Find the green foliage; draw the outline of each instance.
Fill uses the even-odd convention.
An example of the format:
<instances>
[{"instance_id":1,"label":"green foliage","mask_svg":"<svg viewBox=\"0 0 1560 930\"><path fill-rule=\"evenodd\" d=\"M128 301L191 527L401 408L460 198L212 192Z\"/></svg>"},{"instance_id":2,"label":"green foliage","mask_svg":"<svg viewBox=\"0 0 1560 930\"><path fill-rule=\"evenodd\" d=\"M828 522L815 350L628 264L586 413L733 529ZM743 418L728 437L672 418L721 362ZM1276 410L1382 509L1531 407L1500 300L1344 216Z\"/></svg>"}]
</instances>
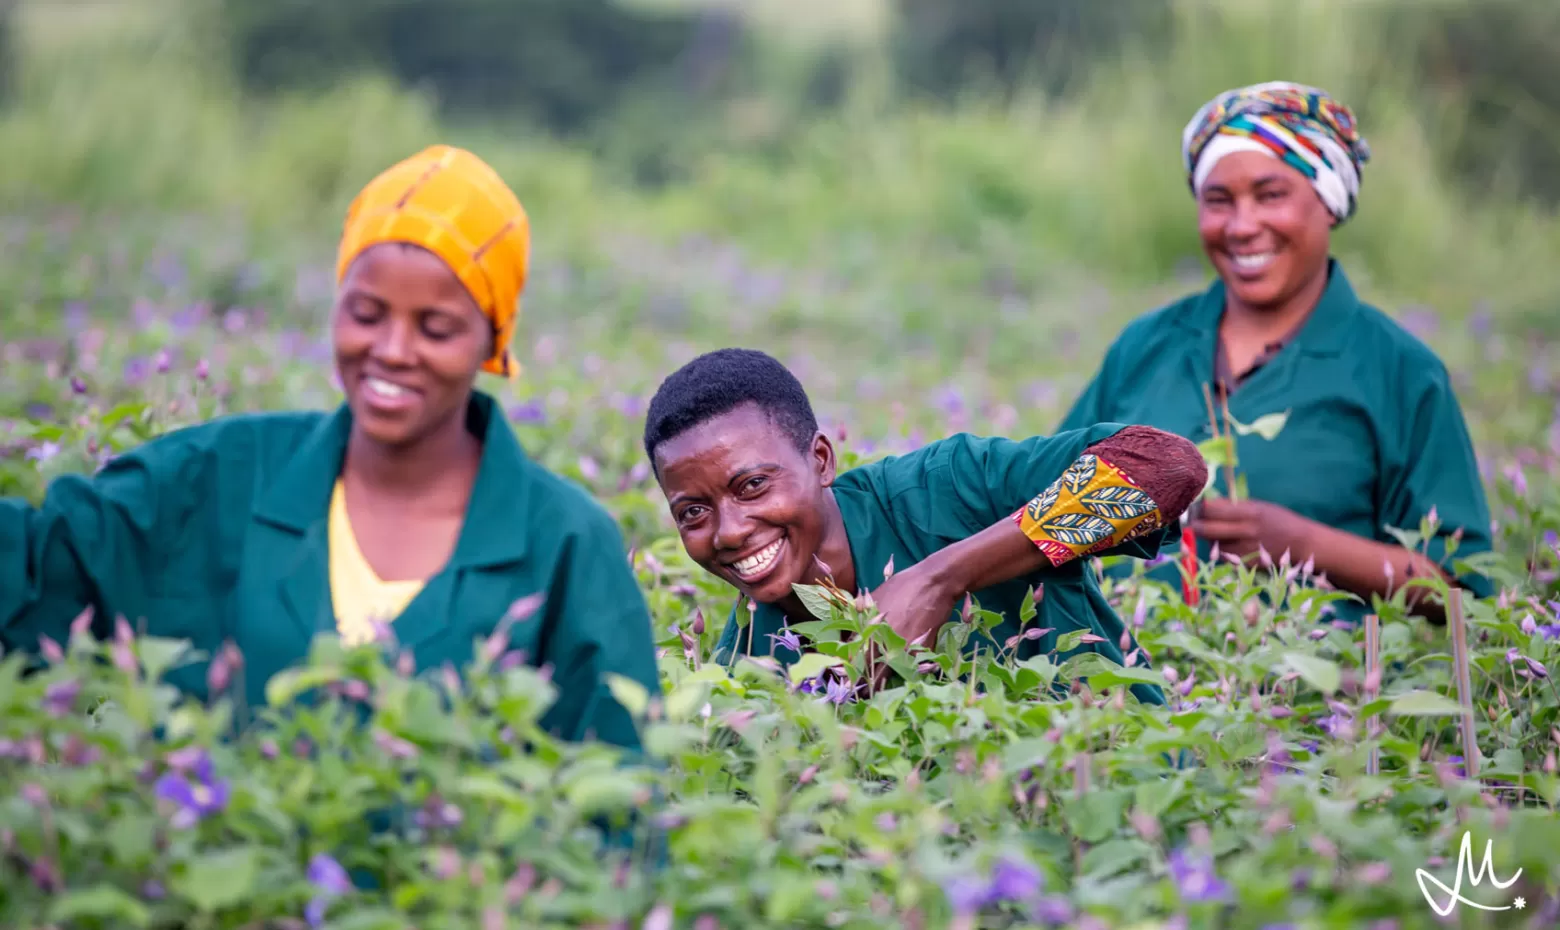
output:
<instances>
[{"instance_id":1,"label":"green foliage","mask_svg":"<svg viewBox=\"0 0 1560 930\"><path fill-rule=\"evenodd\" d=\"M596 122L617 109L632 92L686 77L680 70L706 19L695 13L649 12L611 0L340 0L324 5L307 0L278 0L259 4L242 0L220 0L220 16L227 32L237 72L244 86L262 91L327 86L356 71L384 71L407 85L429 87L443 104L460 109L486 109L526 115L554 130L573 130Z\"/></svg>"},{"instance_id":2,"label":"green foliage","mask_svg":"<svg viewBox=\"0 0 1560 930\"><path fill-rule=\"evenodd\" d=\"M19 655L0 662L0 798L7 798L0 923L19 926L43 913L61 925L236 928L303 918L316 900L334 926L440 927L628 925L719 927L961 927L954 906L974 901L983 927L1026 927L1091 917L1109 926L1263 927L1284 922L1341 929L1392 916L1402 929L1436 925L1413 874L1420 867L1448 882L1462 832L1490 841L1501 878L1522 867L1528 926L1552 919L1560 885L1554 818L1560 701L1549 674L1560 666L1559 556L1544 534L1560 527L1560 499L1550 472L1497 473L1491 486L1502 532L1490 569L1506 593L1468 608L1481 784L1458 777L1459 718L1448 635L1405 614L1403 591L1375 606L1382 620L1380 682L1365 674L1362 632L1332 627L1319 614L1339 594L1307 585L1298 566L1202 566L1197 609L1163 586L1132 579L1104 588L1143 646L1120 667L1101 659L1076 635L1051 654L1019 663L1008 652L962 656L963 626L915 661L889 629L855 607L810 590L820 619L796 629L816 642L816 657L782 675L761 643L731 671L708 663L734 595L685 556L637 444L644 394L680 352L652 333L601 332L563 310L528 323L522 385L495 385L531 455L594 492L622 522L652 614L666 694L659 703L617 681L613 692L640 715L649 758L623 761L600 747L559 746L533 730L552 695L539 676L485 658L456 690L442 674L404 679L392 644L349 651L323 637L307 665L270 683L276 707L257 730L227 741L228 697L194 706L153 685L160 671L191 659L167 641L74 639L36 675L22 676ZM21 250L0 266L0 285L20 296L0 370L0 493L37 499L54 475L91 471L105 456L156 433L227 412L336 403L304 266L269 252L231 285L231 307L216 313L193 296L226 279L222 254L254 252L211 236L134 238L113 227L61 231L22 226ZM831 432L848 416L845 462L903 447L898 428L993 430L1005 380L965 397L976 419L936 398L945 388L859 353L913 407L899 420L886 401L810 376ZM52 316L31 295L70 288L71 267L102 268L88 309ZM837 676L867 672L866 643L897 673L879 694L848 696ZM589 292L558 281L539 288L538 303L574 307ZM1133 682L1160 683L1170 706L1140 707L1125 692ZM350 870L356 888L332 897L329 861ZM749 341L706 321L700 345ZM1505 379L1484 386L1508 406L1526 390ZM1223 900L1197 901L1200 873ZM244 669L226 665L215 676L236 684ZM1500 905L1487 886L1469 896Z\"/></svg>"},{"instance_id":3,"label":"green foliage","mask_svg":"<svg viewBox=\"0 0 1560 930\"><path fill-rule=\"evenodd\" d=\"M1427 92L1422 105L1426 118L1437 121L1450 141L1446 160L1466 183L1480 191L1515 190L1560 204L1560 62L1554 51L1560 32L1560 5L1524 0L1489 0L1477 4L1408 2L1387 5L1382 32L1398 57L1415 70Z\"/></svg>"},{"instance_id":4,"label":"green foliage","mask_svg":"<svg viewBox=\"0 0 1560 930\"><path fill-rule=\"evenodd\" d=\"M1118 0L1104 3L1093 0L964 0L955 4L930 0L896 0L896 29L893 37L896 71L906 89L949 99L974 91L1008 94L1037 88L1052 96L1071 90L1097 65L1128 49L1140 53L1161 49L1170 42L1170 6L1161 0Z\"/></svg>"},{"instance_id":5,"label":"green foliage","mask_svg":"<svg viewBox=\"0 0 1560 930\"><path fill-rule=\"evenodd\" d=\"M1381 75L1361 4L1174 4L1177 28L1161 59L1102 67L1066 101L966 102L936 113L852 98L845 115L796 122L761 99L718 115L730 134L663 154L672 182L652 192L615 183L603 159L502 121L452 127L429 99L371 75L315 93L246 98L189 49L149 55L150 44L32 42L0 134L9 169L0 175L0 494L38 500L54 476L90 472L110 454L167 430L230 412L335 405L325 323L340 210L374 171L434 140L470 144L497 166L532 211L537 261L515 347L525 367L519 384L493 383L530 455L599 497L621 523L652 612L667 696L658 705L619 682L613 690L641 715L649 760L554 744L531 727L551 695L529 672L478 665L458 693L440 677L403 679L393 653L320 641L308 667L272 683L282 705L261 730L223 741L230 705L180 705L149 674L180 659L172 643L73 640L36 675L0 660L0 926L303 928L316 901L332 927L889 927L1113 926L1209 928L1437 926L1413 873L1423 867L1449 884L1464 830L1504 879L1520 867L1528 908L1484 925L1555 925L1560 563L1552 311L1560 230L1551 214L1500 196L1468 197L1445 170L1441 150L1458 142L1420 117L1410 77ZM1301 586L1300 566L1203 566L1199 607L1138 578L1103 587L1144 648L1124 666L1062 651L1025 662L957 650L961 628L915 665L889 631L849 605L819 605L817 657L791 676L769 667L763 642L731 672L708 664L735 596L686 558L637 442L649 391L692 352L733 344L762 346L794 365L848 465L960 430L1016 436L1048 432L1126 321L1203 282L1190 203L1175 155L1181 122L1214 89L1281 72L1358 99L1376 152L1361 214L1334 242L1352 278L1447 360L1487 469L1498 552L1485 565L1502 593L1467 609L1481 783L1459 777L1459 715L1447 632L1408 617L1401 592L1381 604L1382 680L1364 673L1363 633L1332 627L1319 614L1340 593ZM864 670L863 640L845 632L867 633L898 677L882 692L839 703L839 669ZM1170 707L1136 706L1125 686L1148 680L1164 686ZM333 868L350 869L359 887L333 897ZM195 786L214 810L189 822ZM1196 901L1199 874L1224 901ZM1487 883L1467 896L1505 904Z\"/></svg>"}]
</instances>

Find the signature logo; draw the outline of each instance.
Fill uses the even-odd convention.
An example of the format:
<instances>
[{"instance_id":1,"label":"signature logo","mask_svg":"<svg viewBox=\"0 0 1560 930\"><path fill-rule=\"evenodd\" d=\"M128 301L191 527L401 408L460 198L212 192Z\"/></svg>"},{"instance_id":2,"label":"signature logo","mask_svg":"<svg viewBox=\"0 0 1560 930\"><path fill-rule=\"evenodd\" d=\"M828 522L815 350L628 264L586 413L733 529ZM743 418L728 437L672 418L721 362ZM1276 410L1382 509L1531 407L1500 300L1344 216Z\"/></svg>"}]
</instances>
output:
<instances>
[{"instance_id":1,"label":"signature logo","mask_svg":"<svg viewBox=\"0 0 1560 930\"><path fill-rule=\"evenodd\" d=\"M1474 867L1470 833L1465 831L1460 846L1454 884L1449 887L1424 869L1416 869L1416 877L1422 893L1434 912L1441 917L1449 916L1459 903L1485 911L1504 911L1514 909L1523 909L1526 905L1525 899L1519 896L1510 904L1503 906L1485 905L1463 897L1461 893L1466 872L1470 887L1475 888L1480 885L1487 873L1491 884L1502 890L1509 887L1519 879L1522 873L1520 868L1509 878L1503 881L1497 877L1492 862L1492 852L1493 840L1487 840L1483 858L1478 868ZM1438 905L1427 883L1431 883L1448 898L1444 907Z\"/></svg>"}]
</instances>

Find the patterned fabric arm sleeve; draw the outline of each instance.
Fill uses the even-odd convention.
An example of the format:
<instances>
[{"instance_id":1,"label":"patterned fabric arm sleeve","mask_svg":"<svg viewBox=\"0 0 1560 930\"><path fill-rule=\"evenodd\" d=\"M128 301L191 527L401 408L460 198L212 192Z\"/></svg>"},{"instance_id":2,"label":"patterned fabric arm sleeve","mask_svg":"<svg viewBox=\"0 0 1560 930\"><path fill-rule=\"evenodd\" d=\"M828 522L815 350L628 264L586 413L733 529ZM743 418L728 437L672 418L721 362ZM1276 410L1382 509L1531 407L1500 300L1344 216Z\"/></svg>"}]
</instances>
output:
<instances>
[{"instance_id":1,"label":"patterned fabric arm sleeve","mask_svg":"<svg viewBox=\"0 0 1560 930\"><path fill-rule=\"evenodd\" d=\"M1204 487L1207 465L1193 443L1183 438L1150 427L1131 426L1088 448L1057 480L1012 515L1013 521L1055 566L1102 553L1177 522Z\"/></svg>"}]
</instances>

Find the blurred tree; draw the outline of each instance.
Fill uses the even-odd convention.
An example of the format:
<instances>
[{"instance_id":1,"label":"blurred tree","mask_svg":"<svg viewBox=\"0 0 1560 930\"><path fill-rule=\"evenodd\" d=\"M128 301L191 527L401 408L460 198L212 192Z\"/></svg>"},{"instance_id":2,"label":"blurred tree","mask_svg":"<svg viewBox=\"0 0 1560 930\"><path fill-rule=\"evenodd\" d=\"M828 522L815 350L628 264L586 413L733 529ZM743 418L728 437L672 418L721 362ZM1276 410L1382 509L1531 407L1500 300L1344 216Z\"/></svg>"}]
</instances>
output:
<instances>
[{"instance_id":1,"label":"blurred tree","mask_svg":"<svg viewBox=\"0 0 1560 930\"><path fill-rule=\"evenodd\" d=\"M246 88L262 90L326 85L355 70L381 69L405 83L431 88L445 109L521 112L560 132L582 129L638 92L677 83L689 75L684 52L695 47L702 66L694 69L693 80L701 84L710 80L712 47L731 44L698 12L640 10L609 0L307 0L217 0L237 72Z\"/></svg>"},{"instance_id":2,"label":"blurred tree","mask_svg":"<svg viewBox=\"0 0 1560 930\"><path fill-rule=\"evenodd\" d=\"M1092 63L1130 44L1150 48L1170 40L1171 15L1166 0L896 0L898 14L891 41L898 80L909 92L948 99L971 89L1008 95L1024 87L1037 87L1052 95L1062 95L1086 75Z\"/></svg>"},{"instance_id":3,"label":"blurred tree","mask_svg":"<svg viewBox=\"0 0 1560 930\"><path fill-rule=\"evenodd\" d=\"M1426 115L1437 122L1441 150L1461 177L1477 191L1502 185L1553 204L1560 204L1560 3L1555 0L1477 0L1473 2L1425 2L1421 0L1397 0L1385 9L1383 34L1390 44L1382 63L1413 69L1425 90Z\"/></svg>"}]
</instances>

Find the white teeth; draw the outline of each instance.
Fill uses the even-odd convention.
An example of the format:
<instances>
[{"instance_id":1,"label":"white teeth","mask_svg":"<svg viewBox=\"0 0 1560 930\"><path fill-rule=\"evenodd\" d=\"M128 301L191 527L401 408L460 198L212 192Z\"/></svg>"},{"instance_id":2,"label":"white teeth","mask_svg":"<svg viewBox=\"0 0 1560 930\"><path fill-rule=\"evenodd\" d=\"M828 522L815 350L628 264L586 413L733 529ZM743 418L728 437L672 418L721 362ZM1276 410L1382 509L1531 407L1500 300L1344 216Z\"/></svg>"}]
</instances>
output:
<instances>
[{"instance_id":1,"label":"white teeth","mask_svg":"<svg viewBox=\"0 0 1560 930\"><path fill-rule=\"evenodd\" d=\"M406 389L381 379L369 377L365 383L367 388L377 395L388 398L398 398L407 393Z\"/></svg>"},{"instance_id":2,"label":"white teeth","mask_svg":"<svg viewBox=\"0 0 1560 930\"><path fill-rule=\"evenodd\" d=\"M782 540L778 539L758 552L733 564L733 567L740 576L749 577L762 573L770 567L779 551Z\"/></svg>"},{"instance_id":3,"label":"white teeth","mask_svg":"<svg viewBox=\"0 0 1560 930\"><path fill-rule=\"evenodd\" d=\"M1233 260L1236 265L1243 270L1255 270L1265 266L1274 258L1274 252L1269 251L1264 253L1249 255L1232 255Z\"/></svg>"}]
</instances>

